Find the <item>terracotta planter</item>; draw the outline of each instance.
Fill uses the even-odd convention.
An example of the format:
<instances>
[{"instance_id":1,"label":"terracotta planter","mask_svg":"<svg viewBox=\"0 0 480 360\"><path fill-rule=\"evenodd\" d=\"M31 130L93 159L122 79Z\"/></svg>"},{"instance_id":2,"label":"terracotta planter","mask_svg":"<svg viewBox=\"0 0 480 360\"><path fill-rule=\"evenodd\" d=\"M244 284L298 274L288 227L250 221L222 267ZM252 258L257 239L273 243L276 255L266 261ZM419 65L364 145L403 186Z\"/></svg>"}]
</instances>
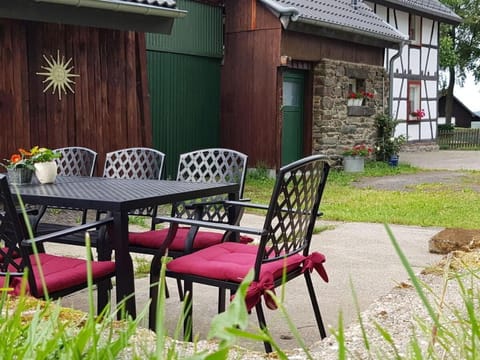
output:
<instances>
[{"instance_id":1,"label":"terracotta planter","mask_svg":"<svg viewBox=\"0 0 480 360\"><path fill-rule=\"evenodd\" d=\"M39 182L43 184L56 182L55 181L57 174L57 163L54 161L48 161L50 162L46 162L36 163L34 164L35 170L35 174Z\"/></svg>"},{"instance_id":2,"label":"terracotta planter","mask_svg":"<svg viewBox=\"0 0 480 360\"><path fill-rule=\"evenodd\" d=\"M33 171L33 170L26 168L19 168L15 169L8 169L7 172L8 178L8 182L13 185L21 185L30 184L32 179Z\"/></svg>"},{"instance_id":3,"label":"terracotta planter","mask_svg":"<svg viewBox=\"0 0 480 360\"><path fill-rule=\"evenodd\" d=\"M345 156L343 160L344 171L347 172L363 172L364 170L364 164L365 158L362 156Z\"/></svg>"}]
</instances>

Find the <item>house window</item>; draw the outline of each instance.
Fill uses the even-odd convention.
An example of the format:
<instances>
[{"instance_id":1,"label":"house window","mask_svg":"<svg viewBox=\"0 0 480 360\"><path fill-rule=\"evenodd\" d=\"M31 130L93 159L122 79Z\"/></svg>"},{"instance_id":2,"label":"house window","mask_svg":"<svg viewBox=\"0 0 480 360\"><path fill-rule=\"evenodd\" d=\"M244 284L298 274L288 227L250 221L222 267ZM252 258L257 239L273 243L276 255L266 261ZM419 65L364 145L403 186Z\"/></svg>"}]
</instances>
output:
<instances>
[{"instance_id":1,"label":"house window","mask_svg":"<svg viewBox=\"0 0 480 360\"><path fill-rule=\"evenodd\" d=\"M361 79L357 79L351 78L349 79L348 88L348 94L360 92L361 91L365 91L365 80Z\"/></svg>"},{"instance_id":2,"label":"house window","mask_svg":"<svg viewBox=\"0 0 480 360\"><path fill-rule=\"evenodd\" d=\"M417 121L417 116L411 114L421 108L421 86L420 81L408 81L408 98L407 113L408 111L407 119L410 121Z\"/></svg>"},{"instance_id":3,"label":"house window","mask_svg":"<svg viewBox=\"0 0 480 360\"><path fill-rule=\"evenodd\" d=\"M410 38L412 44L420 46L421 44L421 17L416 15L410 14L409 17L409 40Z\"/></svg>"}]
</instances>

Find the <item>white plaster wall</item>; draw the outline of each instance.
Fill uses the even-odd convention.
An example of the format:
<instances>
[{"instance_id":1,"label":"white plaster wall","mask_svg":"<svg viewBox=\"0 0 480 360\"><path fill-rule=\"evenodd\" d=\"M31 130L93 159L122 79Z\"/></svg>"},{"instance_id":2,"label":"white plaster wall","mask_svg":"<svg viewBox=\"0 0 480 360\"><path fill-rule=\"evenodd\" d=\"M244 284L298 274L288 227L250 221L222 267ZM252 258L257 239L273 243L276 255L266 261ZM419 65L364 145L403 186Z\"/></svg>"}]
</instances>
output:
<instances>
[{"instance_id":1,"label":"white plaster wall","mask_svg":"<svg viewBox=\"0 0 480 360\"><path fill-rule=\"evenodd\" d=\"M409 72L414 75L420 75L420 52L421 54L420 48L410 48L409 55Z\"/></svg>"},{"instance_id":2,"label":"white plaster wall","mask_svg":"<svg viewBox=\"0 0 480 360\"><path fill-rule=\"evenodd\" d=\"M429 49L428 60L428 64L427 64L421 67L425 70L425 75L430 76L434 76L437 71L438 55L438 51L439 50L430 48L431 49L423 48L422 49L422 55L425 59L426 62L427 58L427 54Z\"/></svg>"}]
</instances>

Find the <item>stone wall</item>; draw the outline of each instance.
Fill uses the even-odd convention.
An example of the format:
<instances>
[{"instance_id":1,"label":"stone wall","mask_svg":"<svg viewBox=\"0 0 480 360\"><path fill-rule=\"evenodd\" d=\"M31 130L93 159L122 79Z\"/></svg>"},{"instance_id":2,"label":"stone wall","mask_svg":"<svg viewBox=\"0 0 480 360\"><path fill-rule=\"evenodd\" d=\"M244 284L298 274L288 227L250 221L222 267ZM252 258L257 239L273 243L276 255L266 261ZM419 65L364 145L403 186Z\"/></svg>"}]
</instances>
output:
<instances>
[{"instance_id":1,"label":"stone wall","mask_svg":"<svg viewBox=\"0 0 480 360\"><path fill-rule=\"evenodd\" d=\"M389 81L388 76L383 67L324 59L317 64L314 71L313 108L313 123L312 142L313 152L326 154L331 156L341 155L344 148L360 144L365 144L374 148L376 133L374 123L376 114L384 111L388 104L388 97ZM366 99L362 107L353 107L347 106L349 91L349 85L352 79L364 83L365 91L375 94L373 99Z\"/></svg>"}]
</instances>

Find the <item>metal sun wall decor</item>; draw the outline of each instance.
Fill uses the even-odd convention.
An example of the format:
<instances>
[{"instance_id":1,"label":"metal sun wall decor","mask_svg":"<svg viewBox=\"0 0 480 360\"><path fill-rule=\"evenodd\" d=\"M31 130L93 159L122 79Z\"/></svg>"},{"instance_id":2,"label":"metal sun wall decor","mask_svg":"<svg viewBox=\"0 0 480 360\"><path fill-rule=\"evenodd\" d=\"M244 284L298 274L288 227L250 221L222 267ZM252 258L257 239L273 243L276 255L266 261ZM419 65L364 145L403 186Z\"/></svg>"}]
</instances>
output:
<instances>
[{"instance_id":1,"label":"metal sun wall decor","mask_svg":"<svg viewBox=\"0 0 480 360\"><path fill-rule=\"evenodd\" d=\"M58 90L58 97L61 101L61 96L62 90L66 95L67 89L74 93L74 91L71 85L76 83L71 78L75 77L79 77L80 75L72 73L73 66L69 67L69 65L72 60L72 57L65 62L64 56L60 57L60 53L57 49L57 55L56 60L51 54L49 60L46 55L42 55L48 66L41 66L42 69L46 70L46 72L36 72L37 75L45 76L47 78L42 82L48 84L43 91L45 93L48 89L52 88L52 95Z\"/></svg>"}]
</instances>

